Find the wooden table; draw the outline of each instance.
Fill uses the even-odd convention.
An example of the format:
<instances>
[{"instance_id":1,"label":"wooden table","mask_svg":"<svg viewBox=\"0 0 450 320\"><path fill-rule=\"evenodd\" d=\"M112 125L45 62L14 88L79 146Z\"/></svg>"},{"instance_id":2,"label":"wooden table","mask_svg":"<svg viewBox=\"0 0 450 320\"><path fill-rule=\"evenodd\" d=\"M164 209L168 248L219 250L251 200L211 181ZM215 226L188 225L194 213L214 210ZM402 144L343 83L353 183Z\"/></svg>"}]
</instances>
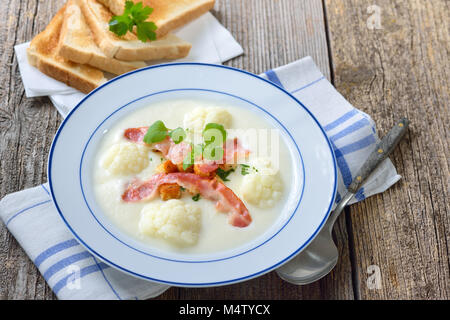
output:
<instances>
[{"instance_id":1,"label":"wooden table","mask_svg":"<svg viewBox=\"0 0 450 320\"><path fill-rule=\"evenodd\" d=\"M340 218L335 231L341 257L337 266L329 276L311 285L299 287L281 281L274 272L247 282L223 287L200 289L171 288L159 299L426 299L450 299L449 248L450 244L449 155L449 77L450 73L449 2L445 0L233 0L218 0L213 13L231 32L245 49L244 55L225 64L258 73L283 65L308 55L312 56L324 74L351 103L373 117L381 136L402 116L407 116L412 122L409 133L391 158L403 179L389 190L350 207ZM47 157L52 139L62 119L47 98L27 99L25 95L13 49L14 45L28 41L45 27L64 0L3 0L0 4L0 46L1 50L0 77L0 196L45 182ZM0 299L56 299L38 271L2 223L0 229ZM377 267L381 275L381 286L377 289L370 285Z\"/></svg>"}]
</instances>

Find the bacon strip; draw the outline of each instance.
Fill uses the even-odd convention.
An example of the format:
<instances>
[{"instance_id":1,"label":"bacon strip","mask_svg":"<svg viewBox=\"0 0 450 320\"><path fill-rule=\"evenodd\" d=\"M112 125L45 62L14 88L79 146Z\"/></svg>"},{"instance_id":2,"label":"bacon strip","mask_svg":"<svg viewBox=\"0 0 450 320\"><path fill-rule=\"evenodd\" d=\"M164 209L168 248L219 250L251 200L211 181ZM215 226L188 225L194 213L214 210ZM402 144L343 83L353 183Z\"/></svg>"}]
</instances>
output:
<instances>
[{"instance_id":1,"label":"bacon strip","mask_svg":"<svg viewBox=\"0 0 450 320\"><path fill-rule=\"evenodd\" d=\"M230 139L225 142L224 147L224 158L223 163L226 164L238 164L240 159L245 158L249 155L250 151L244 148L241 143L236 136L234 139Z\"/></svg>"},{"instance_id":2,"label":"bacon strip","mask_svg":"<svg viewBox=\"0 0 450 320\"><path fill-rule=\"evenodd\" d=\"M200 170L205 173L205 176L214 171L222 164L237 164L240 158L248 156L249 151L245 149L237 138L227 140L224 144L224 156L222 161L211 161L204 159L198 164L202 167ZM165 158L175 164L182 164L185 158L191 150L191 146L189 144L182 142L178 144L174 143L171 138L167 137L166 139L158 143L152 144L152 148L155 150L160 151ZM138 143L144 143L143 139L149 127L140 127L138 128L130 128L125 130L124 137L129 140ZM197 161L202 159L196 159Z\"/></svg>"},{"instance_id":3,"label":"bacon strip","mask_svg":"<svg viewBox=\"0 0 450 320\"><path fill-rule=\"evenodd\" d=\"M216 207L218 211L230 213L228 220L231 225L238 227L246 227L251 223L252 219L247 209L242 201L234 193L234 192L216 179L212 179L204 178L192 173L179 173L159 174L153 176L148 180L144 182L136 181L130 184L122 196L123 201L128 202L135 202L143 200L151 199L157 196L160 186L164 184L177 184L185 188L193 194L199 193L202 197L216 202Z\"/></svg>"},{"instance_id":4,"label":"bacon strip","mask_svg":"<svg viewBox=\"0 0 450 320\"><path fill-rule=\"evenodd\" d=\"M164 158L170 161L175 164L182 164L184 159L189 153L191 149L191 145L182 142L176 145L170 137L165 137L167 138L162 141L151 145L154 150L161 152ZM140 143L144 143L143 140L146 133L147 133L148 127L141 127L137 128L130 128L125 130L124 135L125 138L133 142Z\"/></svg>"},{"instance_id":5,"label":"bacon strip","mask_svg":"<svg viewBox=\"0 0 450 320\"><path fill-rule=\"evenodd\" d=\"M126 129L124 133L124 137L129 140L135 142L141 142L143 143L144 136L145 136L147 132L149 127L140 127L138 128L132 128Z\"/></svg>"}]
</instances>

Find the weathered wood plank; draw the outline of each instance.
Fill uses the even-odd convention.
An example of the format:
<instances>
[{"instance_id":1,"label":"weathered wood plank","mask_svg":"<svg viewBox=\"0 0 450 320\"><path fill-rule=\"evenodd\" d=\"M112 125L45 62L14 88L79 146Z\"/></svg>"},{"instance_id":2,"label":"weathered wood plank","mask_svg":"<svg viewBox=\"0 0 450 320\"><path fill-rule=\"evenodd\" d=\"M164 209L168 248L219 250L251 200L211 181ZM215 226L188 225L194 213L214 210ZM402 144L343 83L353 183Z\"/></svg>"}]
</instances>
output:
<instances>
[{"instance_id":1,"label":"weathered wood plank","mask_svg":"<svg viewBox=\"0 0 450 320\"><path fill-rule=\"evenodd\" d=\"M60 119L48 99L26 99L13 49L14 45L30 40L35 34L45 26L59 5L59 1L3 1L0 5L0 19L7 22L0 25L1 58L0 94L1 98L0 111L0 198L6 194L38 184L46 180L46 160L52 138L59 124ZM3 224L0 225L0 299L50 299L55 297L37 270L17 243L7 231Z\"/></svg>"},{"instance_id":2,"label":"weathered wood plank","mask_svg":"<svg viewBox=\"0 0 450 320\"><path fill-rule=\"evenodd\" d=\"M325 0L331 51L336 88L352 103L374 117L381 134L385 133L401 116L406 116L412 121L409 134L391 158L402 176L402 181L383 194L371 198L350 208L350 242L354 243L353 262L357 298L366 299L448 299L450 294L449 249L450 229L449 206L449 81L450 67L449 60L449 2L444 0L423 1L417 0L397 1L381 0L376 2L379 7L370 7L375 3L370 0L353 0L343 1ZM366 282L368 277L367 268L372 265L379 266L381 273L381 289L369 289ZM378 9L380 13L381 29L368 29L367 19L376 19Z\"/></svg>"}]
</instances>

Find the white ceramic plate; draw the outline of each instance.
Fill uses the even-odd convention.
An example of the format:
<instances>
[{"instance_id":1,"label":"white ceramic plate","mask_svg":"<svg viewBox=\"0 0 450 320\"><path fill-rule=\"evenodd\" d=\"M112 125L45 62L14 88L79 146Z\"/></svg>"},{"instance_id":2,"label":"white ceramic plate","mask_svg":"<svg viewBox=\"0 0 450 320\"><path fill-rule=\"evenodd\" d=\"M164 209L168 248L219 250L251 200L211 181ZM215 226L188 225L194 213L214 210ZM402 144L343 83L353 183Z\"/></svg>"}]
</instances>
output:
<instances>
[{"instance_id":1,"label":"white ceramic plate","mask_svg":"<svg viewBox=\"0 0 450 320\"><path fill-rule=\"evenodd\" d=\"M148 67L116 78L91 93L75 107L62 124L53 142L49 158L48 174L53 200L62 218L76 238L92 253L108 264L130 274L145 279L180 286L215 286L242 281L264 274L286 262L305 247L318 233L329 215L336 192L337 174L334 155L327 137L317 121L304 105L283 89L266 80L245 71L217 65L193 63L177 63ZM192 255L163 252L144 244L120 231L100 209L94 198L91 173L95 152L104 131L130 112L155 102L180 98L219 101L258 112L282 132L282 137L289 149L295 167L292 173L294 177L285 209L272 227L256 239L235 249L210 254Z\"/></svg>"}]
</instances>

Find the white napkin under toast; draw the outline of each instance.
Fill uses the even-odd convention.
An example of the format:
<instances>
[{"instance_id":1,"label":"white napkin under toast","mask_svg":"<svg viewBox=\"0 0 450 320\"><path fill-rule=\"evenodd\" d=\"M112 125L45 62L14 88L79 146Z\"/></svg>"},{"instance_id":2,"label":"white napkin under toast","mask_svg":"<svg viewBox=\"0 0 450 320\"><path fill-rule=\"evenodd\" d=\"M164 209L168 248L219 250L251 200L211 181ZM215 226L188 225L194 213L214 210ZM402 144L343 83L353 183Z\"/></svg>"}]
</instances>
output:
<instances>
[{"instance_id":1,"label":"white napkin under toast","mask_svg":"<svg viewBox=\"0 0 450 320\"><path fill-rule=\"evenodd\" d=\"M223 27L211 13L207 13L202 16L174 32L178 36L182 39L191 43L193 47L186 58L166 62L201 62L206 63L219 64L242 54L243 50L239 43L235 40L228 30ZM26 43L15 46L15 51L17 58L22 79L27 97L49 96L62 116L66 116L68 113L85 95L77 90L68 86L65 84L43 74L38 70L28 64L26 50L30 43ZM160 63L165 61L151 61L148 65Z\"/></svg>"}]
</instances>

